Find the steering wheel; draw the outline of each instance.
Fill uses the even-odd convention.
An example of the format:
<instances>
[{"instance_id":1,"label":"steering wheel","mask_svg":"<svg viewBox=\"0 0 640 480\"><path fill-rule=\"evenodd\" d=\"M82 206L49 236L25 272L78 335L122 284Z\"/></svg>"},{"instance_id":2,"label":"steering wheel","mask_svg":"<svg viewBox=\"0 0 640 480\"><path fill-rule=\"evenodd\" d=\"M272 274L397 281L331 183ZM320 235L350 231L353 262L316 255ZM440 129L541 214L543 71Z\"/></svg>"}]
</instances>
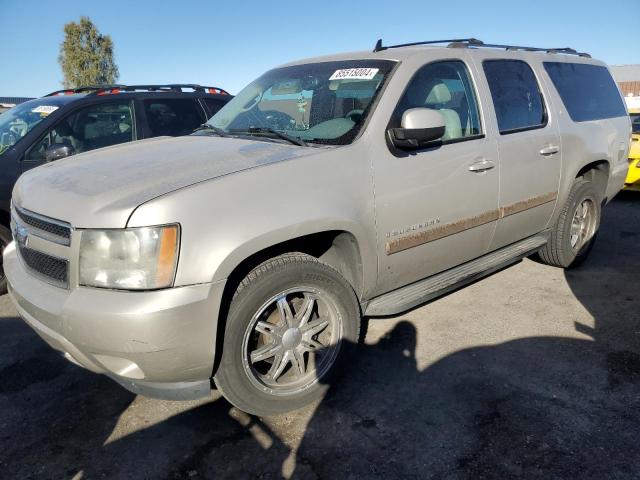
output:
<instances>
[{"instance_id":1,"label":"steering wheel","mask_svg":"<svg viewBox=\"0 0 640 480\"><path fill-rule=\"evenodd\" d=\"M276 110L267 110L261 113L265 122L272 128L281 130L285 129L293 124L295 124L295 120L289 115L283 112Z\"/></svg>"},{"instance_id":2,"label":"steering wheel","mask_svg":"<svg viewBox=\"0 0 640 480\"><path fill-rule=\"evenodd\" d=\"M350 111L343 117L350 120L356 123L360 120L365 110L361 109L355 109ZM359 116L356 118L350 118L353 116Z\"/></svg>"}]
</instances>

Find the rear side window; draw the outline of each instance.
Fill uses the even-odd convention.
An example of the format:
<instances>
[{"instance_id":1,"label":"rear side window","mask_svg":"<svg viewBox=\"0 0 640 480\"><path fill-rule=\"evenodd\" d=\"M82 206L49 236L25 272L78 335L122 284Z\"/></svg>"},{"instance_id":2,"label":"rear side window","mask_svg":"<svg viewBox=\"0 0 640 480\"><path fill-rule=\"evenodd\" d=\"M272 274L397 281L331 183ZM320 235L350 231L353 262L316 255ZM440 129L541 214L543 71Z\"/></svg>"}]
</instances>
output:
<instances>
[{"instance_id":1,"label":"rear side window","mask_svg":"<svg viewBox=\"0 0 640 480\"><path fill-rule=\"evenodd\" d=\"M544 62L544 66L561 98L568 113L573 121L578 122L625 116L626 111L617 87L606 67L595 65L558 62Z\"/></svg>"},{"instance_id":2,"label":"rear side window","mask_svg":"<svg viewBox=\"0 0 640 480\"><path fill-rule=\"evenodd\" d=\"M190 134L199 126L206 121L205 113L195 98L185 98L183 99L156 99L144 100L143 103L151 136L177 136Z\"/></svg>"},{"instance_id":3,"label":"rear side window","mask_svg":"<svg viewBox=\"0 0 640 480\"><path fill-rule=\"evenodd\" d=\"M226 102L219 99L211 98L204 98L204 101L208 109L211 116L215 115L225 104Z\"/></svg>"},{"instance_id":4,"label":"rear side window","mask_svg":"<svg viewBox=\"0 0 640 480\"><path fill-rule=\"evenodd\" d=\"M533 71L527 63L517 60L486 60L483 64L495 108L499 130L501 134L512 133L529 129L543 127L546 123L546 114L541 92Z\"/></svg>"}]
</instances>

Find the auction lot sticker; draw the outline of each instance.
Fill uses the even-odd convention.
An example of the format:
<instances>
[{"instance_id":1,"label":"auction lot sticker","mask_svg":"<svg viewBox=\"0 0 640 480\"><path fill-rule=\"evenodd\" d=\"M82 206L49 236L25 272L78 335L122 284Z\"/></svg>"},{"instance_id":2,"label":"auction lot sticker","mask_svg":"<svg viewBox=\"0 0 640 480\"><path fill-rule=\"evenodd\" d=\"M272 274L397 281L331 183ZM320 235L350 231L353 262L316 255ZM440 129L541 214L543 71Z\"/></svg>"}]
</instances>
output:
<instances>
[{"instance_id":1,"label":"auction lot sticker","mask_svg":"<svg viewBox=\"0 0 640 480\"><path fill-rule=\"evenodd\" d=\"M330 80L341 80L345 79L362 80L372 80L379 70L378 68L352 68L350 69L340 69L335 71L329 79Z\"/></svg>"},{"instance_id":2,"label":"auction lot sticker","mask_svg":"<svg viewBox=\"0 0 640 480\"><path fill-rule=\"evenodd\" d=\"M56 106L52 106L42 105L32 109L33 114L34 113L40 113L41 115L42 116L46 116L52 113L60 107Z\"/></svg>"}]
</instances>

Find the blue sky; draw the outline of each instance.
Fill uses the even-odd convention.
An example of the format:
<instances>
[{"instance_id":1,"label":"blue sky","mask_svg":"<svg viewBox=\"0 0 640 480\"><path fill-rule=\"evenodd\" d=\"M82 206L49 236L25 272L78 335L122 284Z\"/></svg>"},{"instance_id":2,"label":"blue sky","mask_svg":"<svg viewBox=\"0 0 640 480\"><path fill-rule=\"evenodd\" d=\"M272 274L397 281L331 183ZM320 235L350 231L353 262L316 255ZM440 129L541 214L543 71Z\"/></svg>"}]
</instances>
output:
<instances>
[{"instance_id":1,"label":"blue sky","mask_svg":"<svg viewBox=\"0 0 640 480\"><path fill-rule=\"evenodd\" d=\"M62 75L57 60L64 24L88 15L103 33L112 35L121 83L196 83L219 86L235 93L267 69L290 60L324 54L373 48L377 38L382 37L385 43L400 43L421 40L472 36L488 42L551 47L571 46L612 64L640 63L640 50L635 35L639 26L640 0L557 0L465 1L392 0L295 2L287 0L269 1L148 1L111 2L88 0L0 0L0 43L1 49L0 96L40 96L61 87Z\"/></svg>"}]
</instances>

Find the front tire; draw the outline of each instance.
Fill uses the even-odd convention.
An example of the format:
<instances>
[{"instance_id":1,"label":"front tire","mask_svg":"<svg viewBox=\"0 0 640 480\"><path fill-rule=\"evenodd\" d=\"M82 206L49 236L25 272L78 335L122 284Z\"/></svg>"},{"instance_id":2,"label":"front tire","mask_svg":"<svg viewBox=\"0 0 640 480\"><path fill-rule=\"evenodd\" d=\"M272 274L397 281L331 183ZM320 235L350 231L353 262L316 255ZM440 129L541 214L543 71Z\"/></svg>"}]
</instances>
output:
<instances>
[{"instance_id":1,"label":"front tire","mask_svg":"<svg viewBox=\"0 0 640 480\"><path fill-rule=\"evenodd\" d=\"M228 401L243 411L257 415L271 415L298 409L321 397L347 357L351 354L359 339L361 320L359 304L352 287L336 270L313 257L300 253L291 253L274 258L260 265L250 272L239 285L232 300L227 318L221 360L214 379L218 388Z\"/></svg>"},{"instance_id":2,"label":"front tire","mask_svg":"<svg viewBox=\"0 0 640 480\"><path fill-rule=\"evenodd\" d=\"M600 223L601 211L601 200L592 182L579 178L574 183L570 191L568 198L552 231L549 242L539 252L540 259L546 264L565 268L575 267L580 264L587 258L594 244Z\"/></svg>"}]
</instances>

